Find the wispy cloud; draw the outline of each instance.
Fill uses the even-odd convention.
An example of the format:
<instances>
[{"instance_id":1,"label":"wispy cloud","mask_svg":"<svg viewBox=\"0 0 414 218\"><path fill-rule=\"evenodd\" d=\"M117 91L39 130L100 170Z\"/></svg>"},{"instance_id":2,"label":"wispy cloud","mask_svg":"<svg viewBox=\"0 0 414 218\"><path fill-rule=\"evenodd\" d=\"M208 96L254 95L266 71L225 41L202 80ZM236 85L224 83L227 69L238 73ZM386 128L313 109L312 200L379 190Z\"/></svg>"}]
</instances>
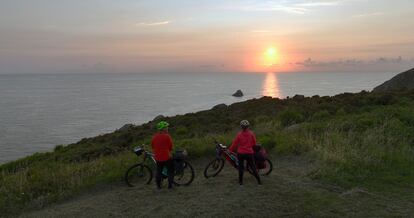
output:
<instances>
[{"instance_id":1,"label":"wispy cloud","mask_svg":"<svg viewBox=\"0 0 414 218\"><path fill-rule=\"evenodd\" d=\"M242 10L247 11L281 11L294 14L305 14L308 10L308 9L300 7L287 6L283 5L261 5L259 6L247 6L242 8Z\"/></svg>"},{"instance_id":2,"label":"wispy cloud","mask_svg":"<svg viewBox=\"0 0 414 218\"><path fill-rule=\"evenodd\" d=\"M348 59L333 61L329 61L325 62L321 61L316 61L310 58L306 59L306 60L294 63L289 63L291 64L298 65L306 67L330 67L351 66L360 66L377 64L397 64L408 63L413 64L414 60L410 59L404 59L400 56L399 56L395 58L389 57L381 57L371 60L361 60L353 58L354 59Z\"/></svg>"},{"instance_id":3,"label":"wispy cloud","mask_svg":"<svg viewBox=\"0 0 414 218\"><path fill-rule=\"evenodd\" d=\"M249 5L239 8L240 10L249 11L279 11L288 13L293 14L304 14L308 13L311 9L314 9L320 7L335 6L339 5L342 1L346 1L344 0L335 0L325 1L322 0L318 1L297 1L293 3L286 1L268 1L266 2L253 4Z\"/></svg>"},{"instance_id":4,"label":"wispy cloud","mask_svg":"<svg viewBox=\"0 0 414 218\"><path fill-rule=\"evenodd\" d=\"M269 33L273 31L268 30L253 30L250 32L255 33Z\"/></svg>"},{"instance_id":5,"label":"wispy cloud","mask_svg":"<svg viewBox=\"0 0 414 218\"><path fill-rule=\"evenodd\" d=\"M339 4L341 2L339 1L322 1L320 2L308 2L295 4L295 6L302 7L316 7L331 6L335 6Z\"/></svg>"},{"instance_id":6,"label":"wispy cloud","mask_svg":"<svg viewBox=\"0 0 414 218\"><path fill-rule=\"evenodd\" d=\"M385 14L382 12L372 12L374 13L359 14L351 16L354 18L363 18L367 17L380 16Z\"/></svg>"},{"instance_id":7,"label":"wispy cloud","mask_svg":"<svg viewBox=\"0 0 414 218\"><path fill-rule=\"evenodd\" d=\"M144 26L155 26L166 25L171 23L171 21L167 20L168 21L153 22L142 22L137 24L137 25Z\"/></svg>"}]
</instances>

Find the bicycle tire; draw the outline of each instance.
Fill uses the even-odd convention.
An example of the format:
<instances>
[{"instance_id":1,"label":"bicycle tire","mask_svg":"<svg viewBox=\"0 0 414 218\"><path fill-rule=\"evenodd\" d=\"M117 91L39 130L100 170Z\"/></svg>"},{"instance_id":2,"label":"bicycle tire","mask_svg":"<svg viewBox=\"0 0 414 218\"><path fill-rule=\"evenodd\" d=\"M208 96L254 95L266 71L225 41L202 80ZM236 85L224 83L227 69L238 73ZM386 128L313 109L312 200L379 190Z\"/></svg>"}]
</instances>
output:
<instances>
[{"instance_id":1,"label":"bicycle tire","mask_svg":"<svg viewBox=\"0 0 414 218\"><path fill-rule=\"evenodd\" d=\"M266 168L262 169L258 169L258 171L259 175L266 176L270 174L272 172L273 168L273 164L267 157L265 160Z\"/></svg>"},{"instance_id":2,"label":"bicycle tire","mask_svg":"<svg viewBox=\"0 0 414 218\"><path fill-rule=\"evenodd\" d=\"M143 164L136 164L132 166L126 171L124 178L125 181L128 186L133 187L137 186L141 184L148 184L152 181L153 174L152 170L147 166Z\"/></svg>"},{"instance_id":3,"label":"bicycle tire","mask_svg":"<svg viewBox=\"0 0 414 218\"><path fill-rule=\"evenodd\" d=\"M220 173L224 166L224 160L221 158L216 158L208 164L205 168L204 173L204 177L207 178L214 177L218 175ZM210 167L211 168L214 170L213 173L209 173L208 171Z\"/></svg>"},{"instance_id":4,"label":"bicycle tire","mask_svg":"<svg viewBox=\"0 0 414 218\"><path fill-rule=\"evenodd\" d=\"M184 160L184 166L180 173L179 174L175 174L174 177L173 183L177 186L187 186L191 184L193 182L195 175L194 169L190 163ZM186 177L183 176L188 174L190 174L189 178L187 179L182 179Z\"/></svg>"},{"instance_id":5,"label":"bicycle tire","mask_svg":"<svg viewBox=\"0 0 414 218\"><path fill-rule=\"evenodd\" d=\"M260 169L256 167L256 169L259 175L262 176L266 176L270 174L272 172L273 168L273 163L267 158L266 157L265 162L266 168ZM246 170L252 175L254 175L253 171L249 166L245 167L247 168Z\"/></svg>"}]
</instances>

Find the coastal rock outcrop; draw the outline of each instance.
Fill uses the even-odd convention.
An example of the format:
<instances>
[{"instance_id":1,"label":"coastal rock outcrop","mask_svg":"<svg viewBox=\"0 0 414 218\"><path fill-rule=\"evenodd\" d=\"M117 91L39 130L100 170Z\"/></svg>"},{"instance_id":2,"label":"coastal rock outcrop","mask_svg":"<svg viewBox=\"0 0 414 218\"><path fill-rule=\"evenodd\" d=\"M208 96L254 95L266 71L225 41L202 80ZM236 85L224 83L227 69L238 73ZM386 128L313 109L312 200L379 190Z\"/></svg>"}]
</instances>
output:
<instances>
[{"instance_id":1,"label":"coastal rock outcrop","mask_svg":"<svg viewBox=\"0 0 414 218\"><path fill-rule=\"evenodd\" d=\"M305 96L303 95L298 95L298 94L294 96L293 99L299 101L306 99L305 98Z\"/></svg>"},{"instance_id":2,"label":"coastal rock outcrop","mask_svg":"<svg viewBox=\"0 0 414 218\"><path fill-rule=\"evenodd\" d=\"M243 97L244 95L242 91L241 90L237 90L232 96L237 97Z\"/></svg>"},{"instance_id":3,"label":"coastal rock outcrop","mask_svg":"<svg viewBox=\"0 0 414 218\"><path fill-rule=\"evenodd\" d=\"M223 103L224 104L219 104L213 107L212 109L215 110L227 109L228 106L227 105Z\"/></svg>"},{"instance_id":4,"label":"coastal rock outcrop","mask_svg":"<svg viewBox=\"0 0 414 218\"><path fill-rule=\"evenodd\" d=\"M394 91L403 90L405 89L410 90L414 89L414 68L412 69L407 71L399 74L395 76L389 80L378 86L373 89L374 92L387 91Z\"/></svg>"},{"instance_id":5,"label":"coastal rock outcrop","mask_svg":"<svg viewBox=\"0 0 414 218\"><path fill-rule=\"evenodd\" d=\"M123 125L120 129L117 130L120 131L122 132L127 131L133 128L135 126L132 124L127 124Z\"/></svg>"},{"instance_id":6,"label":"coastal rock outcrop","mask_svg":"<svg viewBox=\"0 0 414 218\"><path fill-rule=\"evenodd\" d=\"M161 115L156 116L153 120L154 121L159 121L165 118L165 116Z\"/></svg>"}]
</instances>

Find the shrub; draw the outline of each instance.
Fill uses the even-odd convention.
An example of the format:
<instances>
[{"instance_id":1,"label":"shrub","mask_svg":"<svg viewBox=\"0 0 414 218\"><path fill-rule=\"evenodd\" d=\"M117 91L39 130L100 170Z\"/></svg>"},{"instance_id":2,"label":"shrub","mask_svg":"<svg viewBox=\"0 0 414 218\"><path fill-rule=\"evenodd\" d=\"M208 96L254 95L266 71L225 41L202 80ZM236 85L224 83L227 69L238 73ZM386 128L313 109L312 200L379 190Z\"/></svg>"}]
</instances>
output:
<instances>
[{"instance_id":1,"label":"shrub","mask_svg":"<svg viewBox=\"0 0 414 218\"><path fill-rule=\"evenodd\" d=\"M188 131L187 127L183 126L178 126L180 127L177 127L175 131L177 135L178 135L182 136L187 134L188 132Z\"/></svg>"},{"instance_id":2,"label":"shrub","mask_svg":"<svg viewBox=\"0 0 414 218\"><path fill-rule=\"evenodd\" d=\"M277 144L276 137L272 134L268 134L266 135L262 135L258 136L257 141L260 144L268 150L271 150L277 146Z\"/></svg>"},{"instance_id":3,"label":"shrub","mask_svg":"<svg viewBox=\"0 0 414 218\"><path fill-rule=\"evenodd\" d=\"M280 119L282 126L286 127L295 124L300 123L304 121L304 118L303 113L296 109L288 109L279 113L278 118Z\"/></svg>"},{"instance_id":4,"label":"shrub","mask_svg":"<svg viewBox=\"0 0 414 218\"><path fill-rule=\"evenodd\" d=\"M327 120L325 119L329 118L330 114L327 110L321 110L323 111L319 111L313 114L311 118L312 121L316 121Z\"/></svg>"}]
</instances>

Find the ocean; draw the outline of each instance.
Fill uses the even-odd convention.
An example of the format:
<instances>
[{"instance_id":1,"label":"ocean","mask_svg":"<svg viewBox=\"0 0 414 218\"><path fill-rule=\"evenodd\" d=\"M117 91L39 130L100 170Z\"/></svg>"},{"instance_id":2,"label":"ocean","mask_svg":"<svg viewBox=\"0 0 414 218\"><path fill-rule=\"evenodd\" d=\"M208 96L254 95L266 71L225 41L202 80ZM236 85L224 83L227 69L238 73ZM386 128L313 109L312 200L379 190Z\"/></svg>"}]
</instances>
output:
<instances>
[{"instance_id":1,"label":"ocean","mask_svg":"<svg viewBox=\"0 0 414 218\"><path fill-rule=\"evenodd\" d=\"M318 95L322 96L339 94L345 92L358 92L364 90L370 91L376 86L396 75L396 73L301 73L211 73L205 74L175 73L119 74L74 74L0 75L0 163L17 159L38 152L50 151L57 145L73 143L83 138L111 132L128 123L139 124L152 120L157 115L167 116L209 109L218 104L224 103L228 104L253 98L268 96L283 98L297 94L308 96ZM246 94L241 98L230 96L239 88Z\"/></svg>"}]
</instances>

